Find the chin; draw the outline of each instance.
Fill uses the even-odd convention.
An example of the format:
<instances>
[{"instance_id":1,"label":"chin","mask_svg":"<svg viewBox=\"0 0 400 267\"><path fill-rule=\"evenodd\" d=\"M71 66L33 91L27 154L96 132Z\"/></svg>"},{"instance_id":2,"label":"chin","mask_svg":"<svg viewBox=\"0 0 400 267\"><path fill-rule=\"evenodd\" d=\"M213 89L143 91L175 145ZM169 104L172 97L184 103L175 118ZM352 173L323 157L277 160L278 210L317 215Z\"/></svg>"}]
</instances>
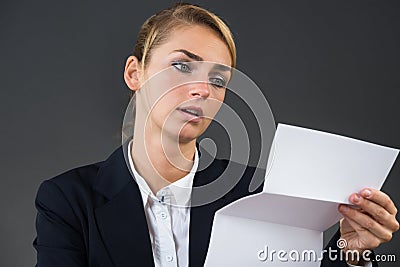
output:
<instances>
[{"instance_id":1,"label":"chin","mask_svg":"<svg viewBox=\"0 0 400 267\"><path fill-rule=\"evenodd\" d=\"M187 143L192 142L192 141L197 139L200 135L200 133L196 133L192 132L191 133L187 132L188 133L182 133L182 132L180 133L178 138L180 143Z\"/></svg>"},{"instance_id":2,"label":"chin","mask_svg":"<svg viewBox=\"0 0 400 267\"><path fill-rule=\"evenodd\" d=\"M179 142L182 142L187 143L197 139L205 130L206 129L197 129L193 127L187 126L186 126L182 128L182 129L179 133Z\"/></svg>"}]
</instances>

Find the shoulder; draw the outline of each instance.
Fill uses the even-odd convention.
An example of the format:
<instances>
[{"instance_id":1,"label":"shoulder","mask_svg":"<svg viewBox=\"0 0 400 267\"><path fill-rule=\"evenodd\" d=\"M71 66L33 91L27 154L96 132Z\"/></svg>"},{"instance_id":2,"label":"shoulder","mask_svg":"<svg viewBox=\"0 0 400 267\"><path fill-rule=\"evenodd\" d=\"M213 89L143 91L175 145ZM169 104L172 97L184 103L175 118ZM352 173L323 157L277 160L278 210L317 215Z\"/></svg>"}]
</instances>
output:
<instances>
[{"instance_id":1,"label":"shoulder","mask_svg":"<svg viewBox=\"0 0 400 267\"><path fill-rule=\"evenodd\" d=\"M209 179L205 179L205 184L221 178L225 177L235 183L242 184L250 184L253 180L259 185L264 181L265 169L254 166L249 165L245 163L240 163L230 159L223 159L214 157L205 150L201 150L199 163L198 170L206 175L203 176L212 177Z\"/></svg>"},{"instance_id":2,"label":"shoulder","mask_svg":"<svg viewBox=\"0 0 400 267\"><path fill-rule=\"evenodd\" d=\"M105 161L103 161L72 169L45 181L40 184L36 198L36 205L39 202L47 202L45 203L56 202L48 205L53 206L59 202L67 202L72 208L81 212L92 210L102 205L115 196L128 183L132 180L131 176L125 161L123 147L119 146Z\"/></svg>"},{"instance_id":3,"label":"shoulder","mask_svg":"<svg viewBox=\"0 0 400 267\"><path fill-rule=\"evenodd\" d=\"M227 192L229 196L233 196L234 199L240 198L252 194L257 193L262 191L265 175L265 171L264 169L236 162L232 160L213 158L212 160L208 160L208 155L203 160L203 165L208 165L205 167L200 165L200 170L197 178L201 181L194 182L196 186L213 185L212 190L216 191Z\"/></svg>"},{"instance_id":4,"label":"shoulder","mask_svg":"<svg viewBox=\"0 0 400 267\"><path fill-rule=\"evenodd\" d=\"M262 190L265 177L265 169L257 167L239 163L232 161L228 161L226 170L232 169L228 173L235 177L241 177L238 180L236 185L234 189L235 193L239 198L252 194L261 192Z\"/></svg>"},{"instance_id":5,"label":"shoulder","mask_svg":"<svg viewBox=\"0 0 400 267\"><path fill-rule=\"evenodd\" d=\"M38 218L42 219L38 221L43 221L43 220L56 222L59 224L66 224L77 231L79 231L82 219L86 217L91 210L95 207L95 203L93 200L93 184L101 165L104 163L101 162L92 164L72 169L42 182L39 187L36 195L35 204L37 210L39 214Z\"/></svg>"},{"instance_id":6,"label":"shoulder","mask_svg":"<svg viewBox=\"0 0 400 267\"><path fill-rule=\"evenodd\" d=\"M36 220L36 228L37 236L34 241L34 245L37 250L38 256L38 261L44 264L54 258L54 255L72 255L83 262L85 257L83 252L87 249L84 240L87 239L87 234L90 228L96 201L94 201L93 181L96 180L97 174L104 162L100 162L72 169L42 182L39 187L36 195L35 206L37 211Z\"/></svg>"},{"instance_id":7,"label":"shoulder","mask_svg":"<svg viewBox=\"0 0 400 267\"><path fill-rule=\"evenodd\" d=\"M107 180L112 180L114 179L117 184L122 169L126 166L121 146L119 147L104 161L78 167L67 171L47 180L43 181L39 186L36 197L36 206L39 208L42 202L53 208L59 208L58 205L69 205L73 210L92 209L103 204L106 200L103 194L98 192L99 185L102 181L102 175L103 177L105 172L111 178ZM110 186L106 185L104 187L110 188Z\"/></svg>"},{"instance_id":8,"label":"shoulder","mask_svg":"<svg viewBox=\"0 0 400 267\"><path fill-rule=\"evenodd\" d=\"M69 170L54 177L44 181L40 184L37 195L39 197L45 197L49 196L49 192L57 193L55 192L61 193L65 195L74 194L84 193L91 190L94 181L100 168L104 162L100 162L88 165L79 167Z\"/></svg>"}]
</instances>

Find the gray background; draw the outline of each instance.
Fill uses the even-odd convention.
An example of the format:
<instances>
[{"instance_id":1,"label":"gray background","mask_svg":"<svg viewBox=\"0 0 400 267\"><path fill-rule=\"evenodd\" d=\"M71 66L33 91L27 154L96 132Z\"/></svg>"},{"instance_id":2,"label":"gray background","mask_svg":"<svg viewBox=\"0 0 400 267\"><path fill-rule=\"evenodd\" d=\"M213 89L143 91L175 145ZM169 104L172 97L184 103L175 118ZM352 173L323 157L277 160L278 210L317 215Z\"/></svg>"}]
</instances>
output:
<instances>
[{"instance_id":1,"label":"gray background","mask_svg":"<svg viewBox=\"0 0 400 267\"><path fill-rule=\"evenodd\" d=\"M139 27L150 14L170 5L171 1L70 1L51 1L3 0L0 4L0 65L1 155L0 206L1 211L0 228L0 266L33 266L35 261L35 253L31 244L35 236L34 223L35 216L34 201L37 188L40 182L68 169L104 159L120 144L120 130L129 92L123 81L122 74L125 60L133 47ZM227 20L235 35L238 49L238 68L248 74L262 89L269 101L277 121L336 133L384 145L400 148L399 104L400 74L400 5L398 1L209 1L196 1ZM398 159L383 188L400 207L400 164ZM400 237L397 233L391 242L378 248L377 253L394 253L400 259ZM380 266L397 266L393 263Z\"/></svg>"}]
</instances>

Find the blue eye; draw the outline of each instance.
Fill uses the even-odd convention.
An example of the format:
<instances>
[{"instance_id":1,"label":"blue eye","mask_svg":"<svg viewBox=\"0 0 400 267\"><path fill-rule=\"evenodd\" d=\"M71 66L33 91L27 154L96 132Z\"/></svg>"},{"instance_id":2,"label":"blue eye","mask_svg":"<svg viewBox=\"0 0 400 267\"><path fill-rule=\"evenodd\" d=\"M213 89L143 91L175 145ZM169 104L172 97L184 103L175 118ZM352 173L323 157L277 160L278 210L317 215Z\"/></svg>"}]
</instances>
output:
<instances>
[{"instance_id":1,"label":"blue eye","mask_svg":"<svg viewBox=\"0 0 400 267\"><path fill-rule=\"evenodd\" d=\"M191 73L192 69L191 71L190 65L182 62L173 62L172 65L173 66L180 71L186 73Z\"/></svg>"},{"instance_id":2,"label":"blue eye","mask_svg":"<svg viewBox=\"0 0 400 267\"><path fill-rule=\"evenodd\" d=\"M225 79L217 77L213 77L209 79L210 83L215 86L219 88L222 88L226 86L226 82Z\"/></svg>"}]
</instances>

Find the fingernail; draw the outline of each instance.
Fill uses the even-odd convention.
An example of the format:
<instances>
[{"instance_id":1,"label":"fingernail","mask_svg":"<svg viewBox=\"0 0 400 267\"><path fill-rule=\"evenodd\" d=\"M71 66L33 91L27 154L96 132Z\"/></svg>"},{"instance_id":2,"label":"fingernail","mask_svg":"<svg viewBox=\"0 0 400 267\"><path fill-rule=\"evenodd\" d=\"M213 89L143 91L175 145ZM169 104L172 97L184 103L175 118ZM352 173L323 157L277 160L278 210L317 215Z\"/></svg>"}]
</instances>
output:
<instances>
[{"instance_id":1,"label":"fingernail","mask_svg":"<svg viewBox=\"0 0 400 267\"><path fill-rule=\"evenodd\" d=\"M372 192L368 189L365 189L363 192L363 196L367 198L371 196Z\"/></svg>"},{"instance_id":2,"label":"fingernail","mask_svg":"<svg viewBox=\"0 0 400 267\"><path fill-rule=\"evenodd\" d=\"M354 203L358 203L360 200L360 196L357 194L356 193L353 197L353 201Z\"/></svg>"}]
</instances>

